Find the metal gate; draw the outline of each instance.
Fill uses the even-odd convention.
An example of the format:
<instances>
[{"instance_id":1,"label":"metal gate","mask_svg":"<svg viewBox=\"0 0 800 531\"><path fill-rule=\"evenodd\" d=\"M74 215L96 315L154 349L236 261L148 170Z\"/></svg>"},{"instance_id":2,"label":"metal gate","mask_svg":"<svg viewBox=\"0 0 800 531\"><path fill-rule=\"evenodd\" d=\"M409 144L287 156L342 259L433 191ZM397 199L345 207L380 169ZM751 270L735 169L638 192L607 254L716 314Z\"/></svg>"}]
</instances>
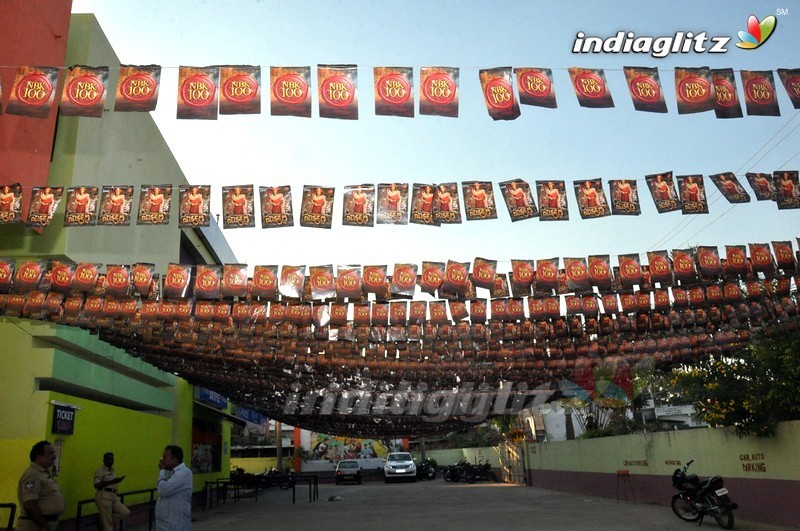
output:
<instances>
[{"instance_id":1,"label":"metal gate","mask_svg":"<svg viewBox=\"0 0 800 531\"><path fill-rule=\"evenodd\" d=\"M524 443L518 444L506 443L501 446L500 461L503 482L521 485L526 485L526 478L524 460Z\"/></svg>"}]
</instances>

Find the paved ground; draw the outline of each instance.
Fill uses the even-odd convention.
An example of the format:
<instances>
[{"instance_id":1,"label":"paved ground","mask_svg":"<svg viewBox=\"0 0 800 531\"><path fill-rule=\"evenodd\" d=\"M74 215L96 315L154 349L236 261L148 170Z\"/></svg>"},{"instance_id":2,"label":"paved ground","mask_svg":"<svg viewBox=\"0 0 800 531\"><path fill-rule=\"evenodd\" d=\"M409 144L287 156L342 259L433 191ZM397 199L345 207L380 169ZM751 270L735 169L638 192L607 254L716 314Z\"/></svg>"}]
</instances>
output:
<instances>
[{"instance_id":1,"label":"paved ground","mask_svg":"<svg viewBox=\"0 0 800 531\"><path fill-rule=\"evenodd\" d=\"M202 511L196 510L193 517L195 531L244 531L257 529L351 531L355 529L407 530L423 530L433 528L437 531L452 529L555 530L630 530L634 529L691 531L698 528L696 524L681 522L667 506L618 503L613 499L583 496L537 488L485 483L468 484L450 483L438 479L430 482L387 484L381 482L366 482L362 485L344 485L320 484L318 501L309 503L307 486L297 486L296 504L292 505L292 491L274 487L259 493L257 502L250 496ZM738 521L734 529L750 531L782 531L791 529ZM713 518L708 518L699 529L714 530L721 529ZM145 531L145 525L126 526L126 531Z\"/></svg>"}]
</instances>

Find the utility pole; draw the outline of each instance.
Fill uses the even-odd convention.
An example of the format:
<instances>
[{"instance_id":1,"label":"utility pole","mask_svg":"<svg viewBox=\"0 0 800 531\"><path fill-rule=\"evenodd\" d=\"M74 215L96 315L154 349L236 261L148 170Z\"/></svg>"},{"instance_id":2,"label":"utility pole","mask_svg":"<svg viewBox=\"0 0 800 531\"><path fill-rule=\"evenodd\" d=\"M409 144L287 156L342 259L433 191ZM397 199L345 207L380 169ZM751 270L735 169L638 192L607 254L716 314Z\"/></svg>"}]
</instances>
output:
<instances>
[{"instance_id":1,"label":"utility pole","mask_svg":"<svg viewBox=\"0 0 800 531\"><path fill-rule=\"evenodd\" d=\"M282 448L282 427L280 422L276 420L275 423L275 444L276 448L277 468L279 474L283 475L284 473L283 453Z\"/></svg>"}]
</instances>

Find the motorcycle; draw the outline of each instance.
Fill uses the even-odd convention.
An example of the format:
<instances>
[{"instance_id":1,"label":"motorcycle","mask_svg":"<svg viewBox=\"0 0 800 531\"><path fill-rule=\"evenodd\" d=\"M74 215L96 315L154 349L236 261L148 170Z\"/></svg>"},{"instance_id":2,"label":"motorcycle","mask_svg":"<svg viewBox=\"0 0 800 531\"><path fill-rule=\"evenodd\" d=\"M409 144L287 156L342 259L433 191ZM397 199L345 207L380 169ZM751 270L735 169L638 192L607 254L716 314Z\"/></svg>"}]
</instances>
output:
<instances>
[{"instance_id":1,"label":"motorcycle","mask_svg":"<svg viewBox=\"0 0 800 531\"><path fill-rule=\"evenodd\" d=\"M493 471L489 459L484 463L478 462L478 464L472 467L473 471L474 479L478 481L482 480L489 481L498 482L499 480L497 474Z\"/></svg>"},{"instance_id":2,"label":"motorcycle","mask_svg":"<svg viewBox=\"0 0 800 531\"><path fill-rule=\"evenodd\" d=\"M433 480L436 476L436 472L437 464L435 460L431 458L427 458L421 462L417 465L417 478L422 479Z\"/></svg>"},{"instance_id":3,"label":"motorcycle","mask_svg":"<svg viewBox=\"0 0 800 531\"><path fill-rule=\"evenodd\" d=\"M442 471L442 477L445 481L452 482L460 482L474 483L475 479L474 471L472 465L464 458L456 464L444 468Z\"/></svg>"},{"instance_id":4,"label":"motorcycle","mask_svg":"<svg viewBox=\"0 0 800 531\"><path fill-rule=\"evenodd\" d=\"M695 474L686 473L693 460L689 460L681 469L676 469L672 476L672 485L681 492L672 496L671 507L674 513L683 520L693 522L699 520L700 526L705 516L710 514L722 528L732 529L734 525L733 510L739 507L730 497L721 476L714 476L706 480L702 480Z\"/></svg>"}]
</instances>

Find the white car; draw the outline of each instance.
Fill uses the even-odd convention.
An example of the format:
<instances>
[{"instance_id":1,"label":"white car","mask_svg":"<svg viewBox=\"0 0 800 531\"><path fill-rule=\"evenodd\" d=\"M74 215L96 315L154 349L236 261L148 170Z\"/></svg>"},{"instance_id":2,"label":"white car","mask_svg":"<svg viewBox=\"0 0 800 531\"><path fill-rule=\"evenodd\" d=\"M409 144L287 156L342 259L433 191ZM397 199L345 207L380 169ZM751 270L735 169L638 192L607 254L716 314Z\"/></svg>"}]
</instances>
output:
<instances>
[{"instance_id":1,"label":"white car","mask_svg":"<svg viewBox=\"0 0 800 531\"><path fill-rule=\"evenodd\" d=\"M412 481L416 481L416 466L413 458L411 454L407 452L394 452L389 453L384 464L384 477L386 483L395 478L408 478Z\"/></svg>"}]
</instances>

